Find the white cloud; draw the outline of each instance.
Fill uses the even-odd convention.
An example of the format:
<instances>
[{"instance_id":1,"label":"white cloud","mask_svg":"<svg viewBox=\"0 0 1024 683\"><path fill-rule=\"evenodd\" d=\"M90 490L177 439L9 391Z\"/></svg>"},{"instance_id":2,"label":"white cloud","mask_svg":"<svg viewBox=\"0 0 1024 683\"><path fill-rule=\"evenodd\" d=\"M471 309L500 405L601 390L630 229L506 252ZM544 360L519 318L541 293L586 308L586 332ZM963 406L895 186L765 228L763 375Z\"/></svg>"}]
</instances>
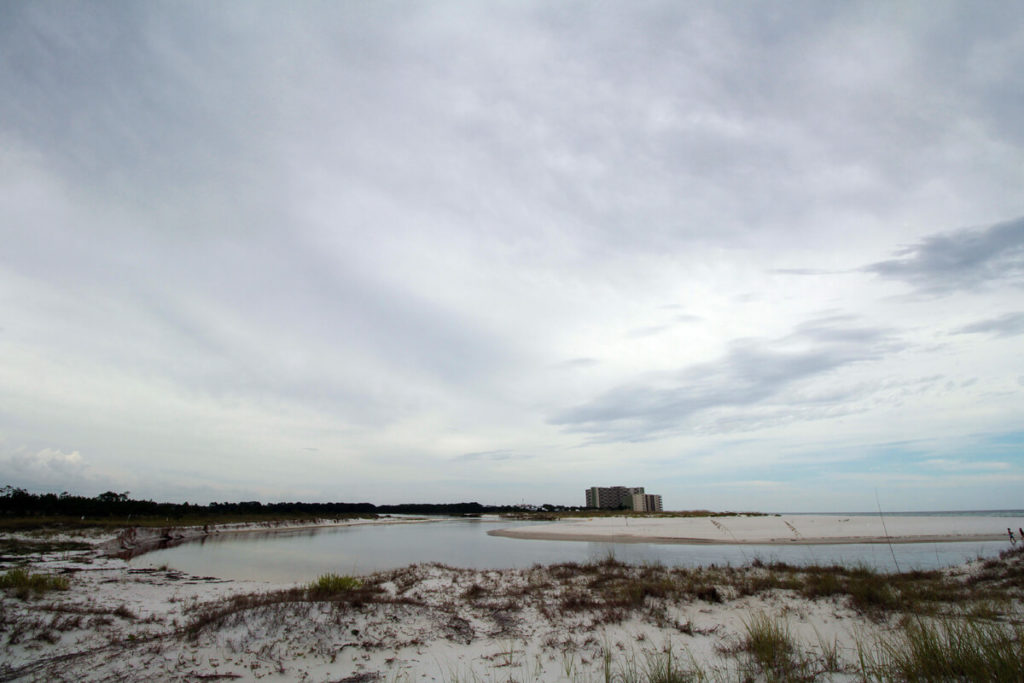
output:
<instances>
[{"instance_id":1,"label":"white cloud","mask_svg":"<svg viewBox=\"0 0 1024 683\"><path fill-rule=\"evenodd\" d=\"M90 481L93 475L87 463L78 451L65 452L54 448L31 450L25 447L20 447L0 456L4 471L9 481L17 482L35 487L58 487L79 489Z\"/></svg>"}]
</instances>

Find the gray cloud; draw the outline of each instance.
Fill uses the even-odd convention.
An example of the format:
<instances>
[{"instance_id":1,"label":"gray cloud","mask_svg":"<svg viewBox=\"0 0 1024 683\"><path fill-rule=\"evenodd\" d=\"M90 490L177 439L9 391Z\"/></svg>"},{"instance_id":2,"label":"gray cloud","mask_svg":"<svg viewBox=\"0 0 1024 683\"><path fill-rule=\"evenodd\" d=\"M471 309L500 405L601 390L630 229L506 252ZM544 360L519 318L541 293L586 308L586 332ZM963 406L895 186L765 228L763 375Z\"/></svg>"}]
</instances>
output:
<instances>
[{"instance_id":1,"label":"gray cloud","mask_svg":"<svg viewBox=\"0 0 1024 683\"><path fill-rule=\"evenodd\" d=\"M1024 217L982 228L963 230L931 236L898 252L897 258L868 265L863 269L884 278L899 280L910 284L920 293L938 295L960 290L976 290L989 285L1008 284L1019 287L1024 285Z\"/></svg>"},{"instance_id":2,"label":"gray cloud","mask_svg":"<svg viewBox=\"0 0 1024 683\"><path fill-rule=\"evenodd\" d=\"M988 333L998 337L1009 337L1024 334L1024 312L1013 312L994 318L979 321L954 330L955 334L982 333Z\"/></svg>"},{"instance_id":3,"label":"gray cloud","mask_svg":"<svg viewBox=\"0 0 1024 683\"><path fill-rule=\"evenodd\" d=\"M714 418L722 431L731 431L730 423L743 423L748 429L751 422L773 422L783 415L808 417L806 407L836 403L851 398L851 393L843 391L813 394L787 393L802 382L852 364L878 359L899 347L884 329L849 326L846 317L832 317L809 321L799 326L791 335L777 340L745 340L734 342L721 360L660 375L647 382L622 385L589 402L555 415L549 421L571 431L589 433L601 440L620 441L639 441L692 429L691 418L720 409L748 411L747 415ZM766 406L774 416L752 413ZM771 404L780 402L787 408L776 412Z\"/></svg>"}]
</instances>

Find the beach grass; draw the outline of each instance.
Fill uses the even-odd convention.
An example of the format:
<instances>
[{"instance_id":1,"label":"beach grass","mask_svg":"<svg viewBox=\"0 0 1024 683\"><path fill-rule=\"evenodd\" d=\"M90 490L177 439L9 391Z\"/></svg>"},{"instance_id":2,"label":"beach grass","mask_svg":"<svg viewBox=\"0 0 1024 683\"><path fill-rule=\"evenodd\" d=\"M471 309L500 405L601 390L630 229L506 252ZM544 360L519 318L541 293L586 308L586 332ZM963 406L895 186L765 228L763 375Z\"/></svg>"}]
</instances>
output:
<instances>
[{"instance_id":1,"label":"beach grass","mask_svg":"<svg viewBox=\"0 0 1024 683\"><path fill-rule=\"evenodd\" d=\"M797 666L797 646L793 639L787 623L777 618L772 618L760 611L744 622L746 633L740 648L747 653L756 667L768 677L774 679L785 679Z\"/></svg>"},{"instance_id":2,"label":"beach grass","mask_svg":"<svg viewBox=\"0 0 1024 683\"><path fill-rule=\"evenodd\" d=\"M948 616L936 620L916 617L904 619L901 630L894 636L879 639L868 646L861 644L862 675L868 680L945 681L1024 681L1024 627L1019 624L1006 624L963 616Z\"/></svg>"},{"instance_id":3,"label":"beach grass","mask_svg":"<svg viewBox=\"0 0 1024 683\"><path fill-rule=\"evenodd\" d=\"M33 573L22 567L18 567L9 570L0 576L0 589L8 589L13 591L16 597L25 599L33 595L41 595L50 591L63 591L69 589L69 580L65 577L43 573Z\"/></svg>"},{"instance_id":4,"label":"beach grass","mask_svg":"<svg viewBox=\"0 0 1024 683\"><path fill-rule=\"evenodd\" d=\"M362 587L363 583L360 579L351 576L329 573L320 576L314 581L309 584L308 589L311 594L318 598L322 598L332 596L341 593L345 593Z\"/></svg>"}]
</instances>

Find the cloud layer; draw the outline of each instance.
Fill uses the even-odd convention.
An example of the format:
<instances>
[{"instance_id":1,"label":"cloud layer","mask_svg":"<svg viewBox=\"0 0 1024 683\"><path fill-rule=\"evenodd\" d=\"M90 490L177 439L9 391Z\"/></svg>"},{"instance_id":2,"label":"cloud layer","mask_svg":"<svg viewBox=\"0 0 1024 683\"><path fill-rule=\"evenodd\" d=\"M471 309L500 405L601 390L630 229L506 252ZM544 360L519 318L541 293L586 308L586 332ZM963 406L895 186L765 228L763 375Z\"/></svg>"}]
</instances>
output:
<instances>
[{"instance_id":1,"label":"cloud layer","mask_svg":"<svg viewBox=\"0 0 1024 683\"><path fill-rule=\"evenodd\" d=\"M1021 464L1019 415L1024 413L1020 299L1024 272L1024 13L1008 4L699 5L655 1L595 7L586 3L432 4L119 3L73 6L25 3L0 7L0 409L0 456L12 484L186 499L450 500L580 502L585 486L629 482L661 489L669 508L872 509L876 487L911 507L928 507L957 481L947 462ZM943 507L1013 506L1017 490L985 482L962 489ZM846 498L821 493L853 481Z\"/></svg>"}]
</instances>

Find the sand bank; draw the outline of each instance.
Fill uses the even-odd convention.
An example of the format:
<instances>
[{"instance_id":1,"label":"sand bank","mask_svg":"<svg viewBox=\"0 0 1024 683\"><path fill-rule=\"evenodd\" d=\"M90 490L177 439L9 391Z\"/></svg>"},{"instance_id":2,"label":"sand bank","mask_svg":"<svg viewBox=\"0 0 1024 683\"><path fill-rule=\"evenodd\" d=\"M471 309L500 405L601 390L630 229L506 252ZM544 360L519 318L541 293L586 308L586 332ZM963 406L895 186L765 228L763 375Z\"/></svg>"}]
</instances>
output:
<instances>
[{"instance_id":1,"label":"sand bank","mask_svg":"<svg viewBox=\"0 0 1024 683\"><path fill-rule=\"evenodd\" d=\"M1006 528L1013 528L1015 536L1024 524L1024 518L1005 517L927 516L805 515L696 517L684 518L658 517L602 517L558 521L551 524L489 530L492 535L523 539L681 544L754 544L763 545L937 542L1007 540Z\"/></svg>"}]
</instances>

